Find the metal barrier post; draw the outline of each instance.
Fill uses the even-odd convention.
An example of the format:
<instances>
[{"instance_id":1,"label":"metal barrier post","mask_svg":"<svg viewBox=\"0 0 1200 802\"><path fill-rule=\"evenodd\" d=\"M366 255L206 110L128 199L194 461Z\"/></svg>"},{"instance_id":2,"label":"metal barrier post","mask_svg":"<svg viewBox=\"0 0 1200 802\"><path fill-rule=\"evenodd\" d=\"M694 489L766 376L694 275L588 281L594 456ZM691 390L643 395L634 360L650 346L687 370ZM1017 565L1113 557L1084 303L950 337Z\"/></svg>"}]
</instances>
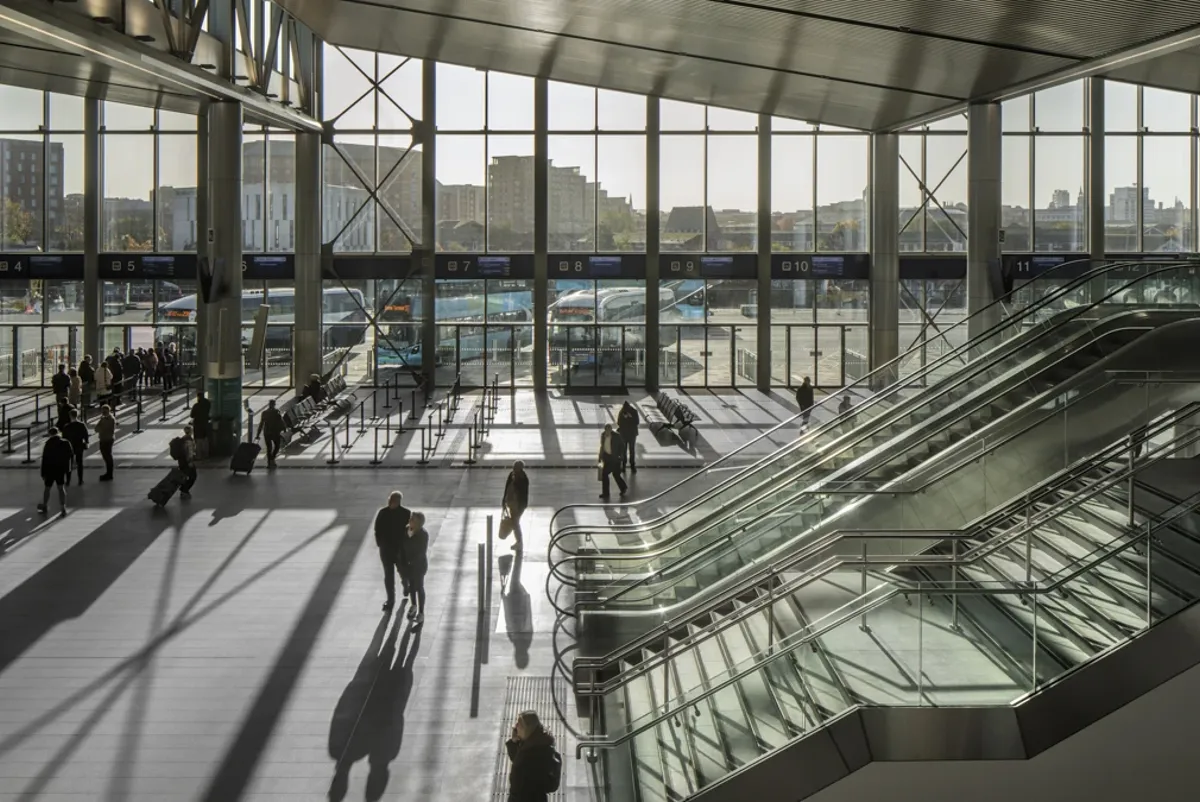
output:
<instances>
[{"instance_id":1,"label":"metal barrier post","mask_svg":"<svg viewBox=\"0 0 1200 802\"><path fill-rule=\"evenodd\" d=\"M374 435L373 458L370 462L371 465L376 466L380 464L382 460L380 459L379 448L378 427L375 427L373 431Z\"/></svg>"},{"instance_id":2,"label":"metal barrier post","mask_svg":"<svg viewBox=\"0 0 1200 802\"><path fill-rule=\"evenodd\" d=\"M951 597L952 611L951 629L955 631L960 631L958 619L959 594L957 594L958 578L958 540L953 540L952 544L951 586L953 592Z\"/></svg>"},{"instance_id":3,"label":"metal barrier post","mask_svg":"<svg viewBox=\"0 0 1200 802\"><path fill-rule=\"evenodd\" d=\"M372 420L374 421L378 419L378 411L377 402L378 392L378 388L372 388L372 403L373 407Z\"/></svg>"},{"instance_id":4,"label":"metal barrier post","mask_svg":"<svg viewBox=\"0 0 1200 802\"><path fill-rule=\"evenodd\" d=\"M478 543L477 556L478 561L477 568L477 595L478 609L482 614L486 609L486 594L485 587L486 561L486 548L484 543Z\"/></svg>"},{"instance_id":5,"label":"metal barrier post","mask_svg":"<svg viewBox=\"0 0 1200 802\"><path fill-rule=\"evenodd\" d=\"M421 450L420 457L416 464L425 465L429 463L428 455L427 436L427 428L421 428Z\"/></svg>"},{"instance_id":6,"label":"metal barrier post","mask_svg":"<svg viewBox=\"0 0 1200 802\"><path fill-rule=\"evenodd\" d=\"M493 417L498 409L498 386L499 374L494 374L492 393Z\"/></svg>"},{"instance_id":7,"label":"metal barrier post","mask_svg":"<svg viewBox=\"0 0 1200 802\"><path fill-rule=\"evenodd\" d=\"M469 465L473 465L477 462L474 457L475 445L473 433L469 433L468 440L468 452L467 457L464 461L464 464Z\"/></svg>"},{"instance_id":8,"label":"metal barrier post","mask_svg":"<svg viewBox=\"0 0 1200 802\"><path fill-rule=\"evenodd\" d=\"M486 518L486 577L489 596L492 583L492 571L494 548L494 541L493 534L494 530L493 521L493 515L489 514Z\"/></svg>"},{"instance_id":9,"label":"metal barrier post","mask_svg":"<svg viewBox=\"0 0 1200 802\"><path fill-rule=\"evenodd\" d=\"M399 400L400 394L399 381L400 377L399 373L394 373L392 379L392 394L393 400Z\"/></svg>"},{"instance_id":10,"label":"metal barrier post","mask_svg":"<svg viewBox=\"0 0 1200 802\"><path fill-rule=\"evenodd\" d=\"M31 442L33 427L31 426L26 428L26 458L21 464L30 464L34 462L32 457Z\"/></svg>"},{"instance_id":11,"label":"metal barrier post","mask_svg":"<svg viewBox=\"0 0 1200 802\"><path fill-rule=\"evenodd\" d=\"M358 431L359 434L363 434L366 430L365 423L365 400L359 403L360 419L360 423Z\"/></svg>"},{"instance_id":12,"label":"metal barrier post","mask_svg":"<svg viewBox=\"0 0 1200 802\"><path fill-rule=\"evenodd\" d=\"M168 392L164 390L161 397L162 415L161 413L160 422L164 422L168 420L167 406Z\"/></svg>"},{"instance_id":13,"label":"metal barrier post","mask_svg":"<svg viewBox=\"0 0 1200 802\"><path fill-rule=\"evenodd\" d=\"M337 434L335 426L331 425L330 428L330 457L326 461L326 465L333 465L338 464L339 461L336 454L337 446Z\"/></svg>"},{"instance_id":14,"label":"metal barrier post","mask_svg":"<svg viewBox=\"0 0 1200 802\"><path fill-rule=\"evenodd\" d=\"M36 423L40 423L40 416L41 404L38 396L35 394L34 401L35 418L34 421Z\"/></svg>"},{"instance_id":15,"label":"metal barrier post","mask_svg":"<svg viewBox=\"0 0 1200 802\"><path fill-rule=\"evenodd\" d=\"M385 410L390 410L392 405L391 400L392 402L391 382L386 382L383 387L385 399Z\"/></svg>"},{"instance_id":16,"label":"metal barrier post","mask_svg":"<svg viewBox=\"0 0 1200 802\"><path fill-rule=\"evenodd\" d=\"M348 414L345 419L345 428L343 450L347 450L351 448L350 437L350 431L351 425L350 417Z\"/></svg>"},{"instance_id":17,"label":"metal barrier post","mask_svg":"<svg viewBox=\"0 0 1200 802\"><path fill-rule=\"evenodd\" d=\"M410 400L410 416L412 420L418 420L417 413L418 408L416 401L416 390L415 388L411 391Z\"/></svg>"},{"instance_id":18,"label":"metal barrier post","mask_svg":"<svg viewBox=\"0 0 1200 802\"><path fill-rule=\"evenodd\" d=\"M445 437L443 413L443 408L445 405L445 401L443 401L438 403L437 409L438 419L438 428L435 437L440 438Z\"/></svg>"},{"instance_id":19,"label":"metal barrier post","mask_svg":"<svg viewBox=\"0 0 1200 802\"><path fill-rule=\"evenodd\" d=\"M6 426L7 445L4 453L9 454L14 453L14 449L12 443L12 431L11 424Z\"/></svg>"},{"instance_id":20,"label":"metal barrier post","mask_svg":"<svg viewBox=\"0 0 1200 802\"><path fill-rule=\"evenodd\" d=\"M139 400L136 407L136 421L134 433L142 433L143 431L141 424L142 409L142 405Z\"/></svg>"},{"instance_id":21,"label":"metal barrier post","mask_svg":"<svg viewBox=\"0 0 1200 802\"><path fill-rule=\"evenodd\" d=\"M862 566L861 575L861 584L860 595L866 595L868 582L867 575L867 545L864 541L861 551ZM867 622L867 617L865 609L861 616L860 623L860 630L866 632L870 631Z\"/></svg>"},{"instance_id":22,"label":"metal barrier post","mask_svg":"<svg viewBox=\"0 0 1200 802\"><path fill-rule=\"evenodd\" d=\"M398 397L397 401L398 405L397 431L397 435L400 435L404 433L403 423L404 417L403 399Z\"/></svg>"},{"instance_id":23,"label":"metal barrier post","mask_svg":"<svg viewBox=\"0 0 1200 802\"><path fill-rule=\"evenodd\" d=\"M392 447L392 443L390 423L390 414L385 416L385 441L383 447L385 451Z\"/></svg>"}]
</instances>

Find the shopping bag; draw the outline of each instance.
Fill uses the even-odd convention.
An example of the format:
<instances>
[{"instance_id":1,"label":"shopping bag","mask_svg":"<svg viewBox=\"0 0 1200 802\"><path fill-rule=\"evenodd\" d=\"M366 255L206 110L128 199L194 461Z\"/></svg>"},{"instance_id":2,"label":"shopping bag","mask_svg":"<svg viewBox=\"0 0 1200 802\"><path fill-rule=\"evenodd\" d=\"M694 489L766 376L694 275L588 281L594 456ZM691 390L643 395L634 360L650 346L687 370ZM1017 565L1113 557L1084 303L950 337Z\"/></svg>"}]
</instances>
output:
<instances>
[{"instance_id":1,"label":"shopping bag","mask_svg":"<svg viewBox=\"0 0 1200 802\"><path fill-rule=\"evenodd\" d=\"M602 463L597 466L597 481L603 482L604 478L604 467Z\"/></svg>"},{"instance_id":2,"label":"shopping bag","mask_svg":"<svg viewBox=\"0 0 1200 802\"><path fill-rule=\"evenodd\" d=\"M506 539L514 530L514 526L513 521L506 509L503 514L500 522L498 535L501 540Z\"/></svg>"}]
</instances>

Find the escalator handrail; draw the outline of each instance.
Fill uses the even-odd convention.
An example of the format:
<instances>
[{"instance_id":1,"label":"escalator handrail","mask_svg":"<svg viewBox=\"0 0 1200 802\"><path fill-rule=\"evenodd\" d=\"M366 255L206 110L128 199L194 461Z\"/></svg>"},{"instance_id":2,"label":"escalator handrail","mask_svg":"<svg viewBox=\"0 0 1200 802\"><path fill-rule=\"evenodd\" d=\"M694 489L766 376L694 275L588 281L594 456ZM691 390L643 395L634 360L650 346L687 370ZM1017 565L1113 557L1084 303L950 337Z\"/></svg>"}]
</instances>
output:
<instances>
[{"instance_id":1,"label":"escalator handrail","mask_svg":"<svg viewBox=\"0 0 1200 802\"><path fill-rule=\"evenodd\" d=\"M551 537L548 554L557 548L569 554L575 553L562 548L561 541L584 530L590 533L599 529L606 532L623 533L648 531L667 519L676 517L738 479L742 475L749 474L806 444L838 424L836 416L774 452L764 456L718 486L705 490L679 507L651 521L616 525L568 524L556 532L553 523L561 513L571 509L602 509L607 505L587 503L566 505L555 512L550 521ZM1120 261L1098 266L1067 282L1023 309L1020 313L1007 318L978 336L931 362L916 374L906 379L906 386L922 376L928 375L973 349L979 349L978 341L987 339L1030 318L1059 299L1090 283L1095 278L1113 270L1144 262ZM897 381L886 389L870 395L851 408L847 414L856 416L863 410L878 403L904 388ZM915 349L910 349L901 355L838 392L843 392L891 368ZM653 501L721 463L735 451L646 500ZM1101 301L1084 304L1059 314L1072 314L1072 320L1099 305ZM1195 265L1183 260L1173 260L1171 268ZM884 414L895 414L904 408L903 403ZM1104 298L1109 298L1129 286L1125 285ZM830 402L835 393L823 399L822 404ZM975 315L990 310L999 300ZM1070 265L1092 260L1074 260ZM1150 275L1134 277L1129 283ZM777 430L778 426L763 434L769 434ZM995 348L1003 347L1007 343L1000 342ZM757 437L749 443L758 442L762 437ZM785 424L800 416L792 416Z\"/></svg>"},{"instance_id":2,"label":"escalator handrail","mask_svg":"<svg viewBox=\"0 0 1200 802\"><path fill-rule=\"evenodd\" d=\"M678 482L641 502L646 503L657 500L698 476L711 470L752 445L771 435L783 427L800 419L803 413L797 413L743 444ZM1094 272L1141 263L1114 261L1100 264L1052 293L1032 303L1018 315L1011 316L981 334L980 337L988 336L1024 317L1027 310L1044 306L1056 299L1054 296L1069 287L1072 291L1087 282L1083 281ZM842 392L882 375L921 349L922 345L914 345L879 367L838 391ZM1003 311L1003 303L1008 296L991 303L956 324L960 326L974 318L992 314L997 310ZM1083 263L1092 263L1099 260L1086 258L1067 261L1039 275L1039 280L1044 280L1053 273ZM554 522L558 515L569 509L586 508L602 508L607 505L590 503L568 504L555 512L549 524L550 532L554 535ZM960 346L927 366L922 372L942 361L958 354L966 346ZM814 406L819 407L830 402L836 393L827 396Z\"/></svg>"},{"instance_id":3,"label":"escalator handrail","mask_svg":"<svg viewBox=\"0 0 1200 802\"><path fill-rule=\"evenodd\" d=\"M784 646L777 644L768 650L768 656L741 670L673 708L668 700L664 712L615 739L581 739L576 746L577 757L582 757L584 749L612 749L662 723L762 669L767 665L792 653L859 616L868 613L900 595L989 595L1043 596L1054 592L1137 544L1200 506L1200 490L1179 505L1179 511L1168 510L1161 519L1127 528L1118 538L1125 538L1124 543L1113 542L1089 554L1087 559L1079 561L1074 569L1064 567L1057 578L1050 582L989 581L987 587L967 586L968 580L947 585L936 582L897 581L864 608L853 607L861 596L806 627L809 632ZM866 596L875 594L872 589Z\"/></svg>"},{"instance_id":4,"label":"escalator handrail","mask_svg":"<svg viewBox=\"0 0 1200 802\"><path fill-rule=\"evenodd\" d=\"M1157 449L1147 449L1134 463L1133 467L1125 466L1104 479L1042 511L1000 536L988 538L975 548L960 555L955 565L969 565L1018 538L1030 534L1050 520L1157 462L1200 441L1200 430L1194 430ZM1129 449L1129 443L1122 440L1074 463L1043 482L1036 490L993 511L941 540L973 540L1008 519L1020 514L1021 509L1039 498L1059 491L1061 485L1075 481ZM877 530L839 530L826 535L803 551L752 575L706 602L706 609L717 609L775 579L781 573L846 539L875 538ZM576 658L576 667L598 670L617 663L631 653L651 646L670 633L694 621L701 612L692 610L656 627L638 639L605 656ZM770 595L748 603L738 612L749 615L779 600L779 594L790 592L820 578L844 562L843 558L829 558L782 585L772 586ZM1156 421L1146 434L1146 441L1200 410L1200 402L1193 402ZM702 628L678 642L678 646L692 647L723 630L724 626ZM925 540L939 530L890 530L899 539ZM606 693L624 684L622 674L605 681L599 692ZM908 567L914 563L907 560L895 560L895 567ZM633 675L640 674L641 667L655 661L644 661ZM830 560L837 560L837 565L826 567Z\"/></svg>"}]
</instances>

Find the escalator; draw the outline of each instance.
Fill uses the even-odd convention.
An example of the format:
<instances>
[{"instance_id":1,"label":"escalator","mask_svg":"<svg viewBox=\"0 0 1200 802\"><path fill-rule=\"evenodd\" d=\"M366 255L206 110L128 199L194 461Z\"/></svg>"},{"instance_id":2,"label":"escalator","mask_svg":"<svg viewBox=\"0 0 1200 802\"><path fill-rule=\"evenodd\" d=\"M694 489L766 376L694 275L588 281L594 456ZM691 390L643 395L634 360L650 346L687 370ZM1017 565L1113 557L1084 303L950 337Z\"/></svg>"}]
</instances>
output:
<instances>
[{"instance_id":1,"label":"escalator","mask_svg":"<svg viewBox=\"0 0 1200 802\"><path fill-rule=\"evenodd\" d=\"M1080 667L1093 664L1200 599L1200 494L1182 500L1135 480L1152 465L1197 446L1196 405L1170 413L1148 427L1144 449L1118 443L1074 465L1029 495L919 556L859 560L838 558L797 574L786 566L755 584L747 584L701 618L665 631L660 643L589 689L593 718L603 721L603 735L580 745L603 750L608 785L631 800L733 799L787 782L790 798L801 799L848 772L855 761L835 755L872 731L849 719L925 707L944 717L952 729L956 709L1009 711L1054 689ZM948 745L967 734L960 727L942 736Z\"/></svg>"},{"instance_id":2,"label":"escalator","mask_svg":"<svg viewBox=\"0 0 1200 802\"><path fill-rule=\"evenodd\" d=\"M898 385L853 407L843 420L824 425L678 509L637 527L561 527L552 538L552 577L570 586L588 586L595 597L611 599L614 591L657 571L688 552L730 533L711 526L716 510L738 510L740 518L725 517L734 528L772 503L781 485L790 486L801 480L816 481L875 454L899 437L907 437L904 448L864 479L866 490L899 476L967 434L994 421L1048 387L1112 353L1149 328L1194 314L1194 310L1147 310L1104 304L1069 310L1006 339L1019 321L998 328L991 336L996 345L984 359L962 364L959 371L906 399ZM965 357L956 351L925 370L941 371ZM707 529L706 538L690 538L698 526ZM563 546L568 540L579 544L573 550ZM1061 292L1073 292L1076 288L1068 283ZM966 404L970 414L955 414ZM1191 268L1163 268L1166 273ZM845 483L840 492L855 489ZM981 347L976 343L962 351Z\"/></svg>"}]
</instances>

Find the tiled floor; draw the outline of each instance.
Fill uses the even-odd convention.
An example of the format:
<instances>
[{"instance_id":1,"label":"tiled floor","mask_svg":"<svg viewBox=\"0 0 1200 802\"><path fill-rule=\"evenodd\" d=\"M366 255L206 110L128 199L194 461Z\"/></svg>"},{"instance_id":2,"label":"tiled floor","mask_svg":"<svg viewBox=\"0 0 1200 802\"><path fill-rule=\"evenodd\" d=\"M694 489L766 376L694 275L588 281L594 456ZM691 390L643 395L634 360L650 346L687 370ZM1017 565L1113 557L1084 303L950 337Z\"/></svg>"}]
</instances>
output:
<instances>
[{"instance_id":1,"label":"tiled floor","mask_svg":"<svg viewBox=\"0 0 1200 802\"><path fill-rule=\"evenodd\" d=\"M526 555L514 561L501 544L483 626L477 613L477 546L501 493L505 472L457 468L432 471L280 471L233 478L225 470L203 470L193 498L155 511L144 498L156 472L118 471L118 482L71 488L71 515L44 521L32 510L41 489L34 470L6 471L0 501L0 800L112 800L389 799L428 802L477 802L490 798L507 677L522 674L547 676L551 670L553 613L545 594L547 527L553 511L569 501L594 501L596 486L591 472L533 468ZM419 635L378 611L383 598L378 558L370 530L373 513L393 487L405 491L405 504L428 513L432 538L427 622ZM585 762L575 760L572 743L561 744L570 800L590 799ZM648 497L689 473L666 468L640 471L632 498ZM639 507L607 511L637 518Z\"/></svg>"},{"instance_id":2,"label":"tiled floor","mask_svg":"<svg viewBox=\"0 0 1200 802\"><path fill-rule=\"evenodd\" d=\"M411 391L389 400L386 390L355 390L356 404L350 415L322 422L320 437L311 443L293 442L281 457L280 468L325 468L332 457L340 468L415 468L424 463L438 467L464 466L472 458L476 467L506 467L518 458L530 465L589 467L595 463L599 435L604 423L613 422L622 402L647 403L648 396L566 396L555 391L539 395L528 389L500 392L488 429L477 450L470 445L477 415L483 415L480 393L464 394L454 414L435 404L413 417ZM694 430L652 432L644 425L637 443L638 458L644 464L665 467L699 467L762 435L797 413L793 399L783 392L697 391L670 392L699 416ZM161 400L154 395L144 402L140 434L135 405L125 405L119 413L119 438L115 452L119 467L167 466L167 444L187 421L187 409L182 397L171 400L164 421ZM17 423L11 435L12 453L6 453L6 438L0 433L0 467L21 467L26 457L26 439L32 406L24 390L0 394L0 404L11 403L10 415ZM742 451L734 465L753 461L794 438L797 428L788 424ZM286 398L277 391L247 391L247 400L256 417L271 398ZM37 459L45 423L33 427L27 450ZM98 453L89 454L88 463L101 467ZM815 410L817 420L834 411Z\"/></svg>"}]
</instances>

